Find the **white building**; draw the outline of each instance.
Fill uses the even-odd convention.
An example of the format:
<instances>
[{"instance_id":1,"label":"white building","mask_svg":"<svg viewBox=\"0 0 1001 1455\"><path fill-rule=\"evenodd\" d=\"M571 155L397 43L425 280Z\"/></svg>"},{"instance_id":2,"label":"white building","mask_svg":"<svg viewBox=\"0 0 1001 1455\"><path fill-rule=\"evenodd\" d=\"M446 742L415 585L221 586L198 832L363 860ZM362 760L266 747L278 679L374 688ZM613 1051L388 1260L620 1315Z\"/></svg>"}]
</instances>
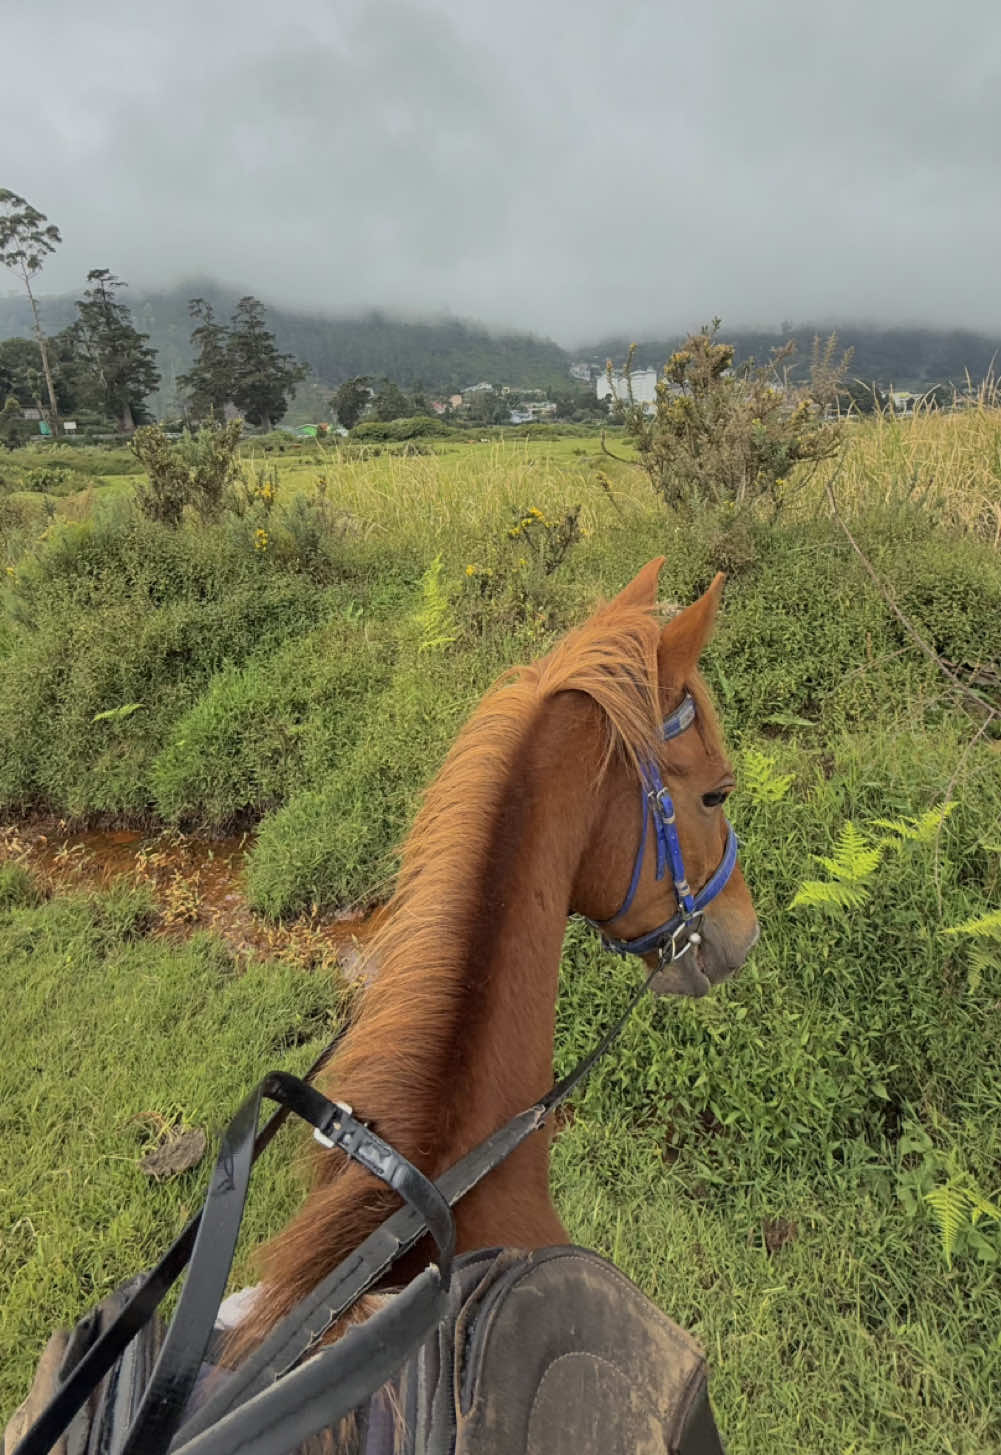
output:
<instances>
[{"instance_id":1,"label":"white building","mask_svg":"<svg viewBox=\"0 0 1001 1455\"><path fill-rule=\"evenodd\" d=\"M656 387L658 380L658 371L654 369L634 370L631 375L632 396L635 403L652 406L656 401ZM611 384L607 374L603 373L596 378L596 397L600 400L613 396L618 402L628 402L629 388L624 374L613 374Z\"/></svg>"}]
</instances>

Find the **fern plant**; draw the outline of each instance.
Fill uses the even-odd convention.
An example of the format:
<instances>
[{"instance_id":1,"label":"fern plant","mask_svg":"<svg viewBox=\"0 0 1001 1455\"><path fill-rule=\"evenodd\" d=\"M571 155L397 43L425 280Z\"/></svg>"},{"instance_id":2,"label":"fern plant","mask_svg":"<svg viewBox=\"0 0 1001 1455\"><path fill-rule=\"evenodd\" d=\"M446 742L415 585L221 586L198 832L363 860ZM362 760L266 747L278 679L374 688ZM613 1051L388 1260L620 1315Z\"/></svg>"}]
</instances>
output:
<instances>
[{"instance_id":1,"label":"fern plant","mask_svg":"<svg viewBox=\"0 0 1001 1455\"><path fill-rule=\"evenodd\" d=\"M971 994L976 992L982 981L985 971L1001 969L1001 910L993 910L983 915L970 918L957 925L943 928L944 934L954 936L961 935L971 937L974 942L969 948L969 968L968 989Z\"/></svg>"},{"instance_id":2,"label":"fern plant","mask_svg":"<svg viewBox=\"0 0 1001 1455\"><path fill-rule=\"evenodd\" d=\"M865 903L869 894L867 883L880 863L883 851L880 845L870 845L852 822L848 821L842 828L833 856L812 856L829 872L830 880L806 880L799 888L791 903L791 907L809 907L835 911L856 908Z\"/></svg>"},{"instance_id":3,"label":"fern plant","mask_svg":"<svg viewBox=\"0 0 1001 1455\"><path fill-rule=\"evenodd\" d=\"M883 828L889 831L889 836L882 839L884 845L899 849L907 842L927 844L934 842L944 821L957 806L957 802L949 800L934 806L921 815L914 817L903 817L895 819L873 819L873 826Z\"/></svg>"},{"instance_id":4,"label":"fern plant","mask_svg":"<svg viewBox=\"0 0 1001 1455\"><path fill-rule=\"evenodd\" d=\"M969 1235L982 1216L1001 1224L1001 1208L985 1197L969 1174L960 1171L924 1195L924 1200L931 1207L942 1238L942 1247L947 1267L951 1269L953 1255L963 1235ZM992 1251L989 1244L978 1251Z\"/></svg>"},{"instance_id":5,"label":"fern plant","mask_svg":"<svg viewBox=\"0 0 1001 1455\"><path fill-rule=\"evenodd\" d=\"M775 758L754 748L748 748L741 756L741 794L751 803L759 805L778 803L785 797L794 779L794 773L781 774L775 773Z\"/></svg>"},{"instance_id":6,"label":"fern plant","mask_svg":"<svg viewBox=\"0 0 1001 1455\"><path fill-rule=\"evenodd\" d=\"M442 649L456 640L456 630L449 597L441 581L442 563L440 554L434 559L421 580L421 602L414 615L420 634L418 652L425 653Z\"/></svg>"},{"instance_id":7,"label":"fern plant","mask_svg":"<svg viewBox=\"0 0 1001 1455\"><path fill-rule=\"evenodd\" d=\"M926 1128L918 1123L906 1123L896 1149L902 1159L908 1159L912 1165L901 1165L897 1175L897 1196L907 1216L916 1221L930 1213L940 1236L942 1251L947 1267L951 1269L954 1257L973 1254L984 1263L997 1263L1001 1258L996 1238L985 1237L981 1224L984 1220L1001 1225L1001 1208L984 1194L973 1177L962 1165L957 1148L943 1149L936 1145Z\"/></svg>"},{"instance_id":8,"label":"fern plant","mask_svg":"<svg viewBox=\"0 0 1001 1455\"><path fill-rule=\"evenodd\" d=\"M813 856L828 872L829 880L806 880L800 886L789 907L808 907L835 912L862 907L869 897L868 884L887 850L901 851L907 844L927 844L934 841L944 821L956 806L956 802L948 801L934 806L919 816L872 820L872 827L889 831L871 841L849 820L842 829L832 857L820 855Z\"/></svg>"}]
</instances>

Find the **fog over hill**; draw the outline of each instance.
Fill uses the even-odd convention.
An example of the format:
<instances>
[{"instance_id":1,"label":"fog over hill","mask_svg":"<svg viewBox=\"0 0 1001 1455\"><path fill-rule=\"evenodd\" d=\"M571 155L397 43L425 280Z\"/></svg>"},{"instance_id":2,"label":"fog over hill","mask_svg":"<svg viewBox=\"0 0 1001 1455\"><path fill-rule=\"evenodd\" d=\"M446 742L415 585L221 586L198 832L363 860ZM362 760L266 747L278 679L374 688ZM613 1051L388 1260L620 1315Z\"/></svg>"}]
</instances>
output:
<instances>
[{"instance_id":1,"label":"fog over hill","mask_svg":"<svg viewBox=\"0 0 1001 1455\"><path fill-rule=\"evenodd\" d=\"M517 388L550 390L570 387L569 365L576 360L602 366L607 358L621 364L632 341L637 343L636 366L660 368L682 339L682 333L635 339L621 333L570 349L536 334L493 331L478 322L453 318L405 319L376 310L340 318L267 306L267 318L281 348L305 362L322 386L334 387L351 376L390 377L405 388L420 387L433 394L458 391L481 380ZM925 328L882 328L866 323L849 323L838 329L840 347L855 349L850 374L861 379L909 389L962 380L967 372L979 381L1001 352L1001 334ZM151 402L155 413L170 412L177 401L176 379L191 361L189 299L198 296L210 301L221 318L228 319L241 290L197 278L175 289L152 292L129 289L121 296L131 307L136 325L150 336L164 380ZM830 332L831 325L785 324L772 330L729 329L724 322L721 336L736 345L738 359L768 359L770 351L791 337L797 340L799 367L805 368L814 334ZM0 298L0 338L29 334L31 321L26 298L11 294ZM74 294L40 299L46 331L54 333L74 320Z\"/></svg>"}]
</instances>

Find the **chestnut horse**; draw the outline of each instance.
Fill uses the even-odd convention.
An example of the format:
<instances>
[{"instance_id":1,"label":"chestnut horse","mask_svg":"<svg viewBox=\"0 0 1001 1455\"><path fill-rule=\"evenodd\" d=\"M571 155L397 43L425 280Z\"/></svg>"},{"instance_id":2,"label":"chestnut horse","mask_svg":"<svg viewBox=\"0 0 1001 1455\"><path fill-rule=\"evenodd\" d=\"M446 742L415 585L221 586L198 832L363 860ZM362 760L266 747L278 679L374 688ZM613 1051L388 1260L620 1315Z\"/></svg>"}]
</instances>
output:
<instances>
[{"instance_id":1,"label":"chestnut horse","mask_svg":"<svg viewBox=\"0 0 1001 1455\"><path fill-rule=\"evenodd\" d=\"M349 1102L357 1114L432 1179L548 1090L552 1080L555 1007L562 942L569 913L611 923L619 938L638 937L671 917L677 909L670 874L659 879L648 853L626 914L620 914L643 829L641 764L657 763L674 801L684 865L694 892L712 877L728 843L722 804L735 780L697 663L713 625L724 577L718 576L704 595L661 628L653 615L662 557L646 566L626 589L534 665L508 674L485 698L461 733L425 798L403 853L397 888L369 951L376 973L340 1050L319 1083L328 1095ZM399 1205L398 1198L357 1165L329 1152L316 1155L313 1188L300 1214L264 1250L262 1285L230 1352L245 1352ZM529 1249L570 1242L549 1195L549 1137L536 1134L455 1207L458 1252L499 1245ZM738 867L705 913L697 945L653 987L698 995L739 968L759 933L749 893ZM691 728L665 743L660 726L688 692L697 712ZM416 1249L402 1269L407 1274L422 1262Z\"/></svg>"}]
</instances>

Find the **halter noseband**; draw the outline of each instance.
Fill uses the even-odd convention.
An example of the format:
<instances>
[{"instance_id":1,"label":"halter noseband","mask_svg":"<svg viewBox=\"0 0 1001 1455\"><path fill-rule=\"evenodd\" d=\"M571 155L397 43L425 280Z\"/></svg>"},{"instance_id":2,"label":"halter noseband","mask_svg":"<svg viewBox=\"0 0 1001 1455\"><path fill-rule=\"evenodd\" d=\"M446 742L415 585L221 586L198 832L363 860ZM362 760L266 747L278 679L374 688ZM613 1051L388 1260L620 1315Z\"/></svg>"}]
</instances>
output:
<instances>
[{"instance_id":1,"label":"halter noseband","mask_svg":"<svg viewBox=\"0 0 1001 1455\"><path fill-rule=\"evenodd\" d=\"M701 940L698 931L703 909L724 889L736 865L738 842L733 826L727 821L727 839L722 859L705 885L694 896L687 881L672 799L663 783L659 766L654 759L641 764L642 825L639 844L629 887L624 902L613 916L601 921L587 921L600 933L606 947L615 953L643 955L660 949L662 966L675 961ZM647 834L652 815L657 857L656 880L663 879L669 863L679 912L658 927L632 940L617 939L607 934L604 927L625 914L632 904L639 885L645 858ZM696 706L691 694L686 693L681 703L662 723L661 736L666 741L677 737L695 722Z\"/></svg>"}]
</instances>

